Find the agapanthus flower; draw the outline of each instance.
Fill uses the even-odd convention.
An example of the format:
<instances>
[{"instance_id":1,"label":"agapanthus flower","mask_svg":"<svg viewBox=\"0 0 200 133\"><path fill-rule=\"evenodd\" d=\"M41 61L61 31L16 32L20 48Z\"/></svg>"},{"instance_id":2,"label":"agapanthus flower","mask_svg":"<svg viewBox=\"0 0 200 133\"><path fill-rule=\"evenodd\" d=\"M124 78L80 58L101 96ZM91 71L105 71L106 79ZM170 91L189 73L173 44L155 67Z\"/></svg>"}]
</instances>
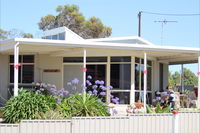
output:
<instances>
[{"instance_id":1,"label":"agapanthus flower","mask_svg":"<svg viewBox=\"0 0 200 133\"><path fill-rule=\"evenodd\" d=\"M115 97L113 95L109 94L107 95L111 98Z\"/></svg>"},{"instance_id":2,"label":"agapanthus flower","mask_svg":"<svg viewBox=\"0 0 200 133\"><path fill-rule=\"evenodd\" d=\"M97 80L96 79L95 84L101 84L101 81Z\"/></svg>"},{"instance_id":3,"label":"agapanthus flower","mask_svg":"<svg viewBox=\"0 0 200 133\"><path fill-rule=\"evenodd\" d=\"M98 91L94 89L93 92L94 95L97 96Z\"/></svg>"},{"instance_id":4,"label":"agapanthus flower","mask_svg":"<svg viewBox=\"0 0 200 133\"><path fill-rule=\"evenodd\" d=\"M110 85L106 87L108 87L108 88L112 90L113 88L114 87Z\"/></svg>"},{"instance_id":5,"label":"agapanthus flower","mask_svg":"<svg viewBox=\"0 0 200 133\"><path fill-rule=\"evenodd\" d=\"M41 93L41 91L39 90L37 90L36 93Z\"/></svg>"},{"instance_id":6,"label":"agapanthus flower","mask_svg":"<svg viewBox=\"0 0 200 133\"><path fill-rule=\"evenodd\" d=\"M98 99L97 102L101 102L101 99Z\"/></svg>"},{"instance_id":7,"label":"agapanthus flower","mask_svg":"<svg viewBox=\"0 0 200 133\"><path fill-rule=\"evenodd\" d=\"M88 74L87 79L92 79L92 77L93 76L89 75Z\"/></svg>"},{"instance_id":8,"label":"agapanthus flower","mask_svg":"<svg viewBox=\"0 0 200 133\"><path fill-rule=\"evenodd\" d=\"M100 95L105 96L106 94L106 92L100 92Z\"/></svg>"},{"instance_id":9,"label":"agapanthus flower","mask_svg":"<svg viewBox=\"0 0 200 133\"><path fill-rule=\"evenodd\" d=\"M58 99L57 102L57 104L61 104L61 99Z\"/></svg>"},{"instance_id":10,"label":"agapanthus flower","mask_svg":"<svg viewBox=\"0 0 200 133\"><path fill-rule=\"evenodd\" d=\"M162 92L163 97L164 96L167 96L169 94L166 92Z\"/></svg>"},{"instance_id":11,"label":"agapanthus flower","mask_svg":"<svg viewBox=\"0 0 200 133\"><path fill-rule=\"evenodd\" d=\"M88 80L86 80L87 85L90 86L93 84Z\"/></svg>"},{"instance_id":12,"label":"agapanthus flower","mask_svg":"<svg viewBox=\"0 0 200 133\"><path fill-rule=\"evenodd\" d=\"M161 99L161 97L156 97L156 101L160 101Z\"/></svg>"},{"instance_id":13,"label":"agapanthus flower","mask_svg":"<svg viewBox=\"0 0 200 133\"><path fill-rule=\"evenodd\" d=\"M97 85L93 85L92 87L93 89L97 89L99 87Z\"/></svg>"},{"instance_id":14,"label":"agapanthus flower","mask_svg":"<svg viewBox=\"0 0 200 133\"><path fill-rule=\"evenodd\" d=\"M118 113L117 109L113 109L113 114L117 114Z\"/></svg>"},{"instance_id":15,"label":"agapanthus flower","mask_svg":"<svg viewBox=\"0 0 200 133\"><path fill-rule=\"evenodd\" d=\"M70 86L73 84L71 82L67 82L67 85Z\"/></svg>"},{"instance_id":16,"label":"agapanthus flower","mask_svg":"<svg viewBox=\"0 0 200 133\"><path fill-rule=\"evenodd\" d=\"M103 85L104 83L104 81L102 79L100 82L99 80L99 84Z\"/></svg>"},{"instance_id":17,"label":"agapanthus flower","mask_svg":"<svg viewBox=\"0 0 200 133\"><path fill-rule=\"evenodd\" d=\"M88 93L92 95L93 94L92 91L88 91Z\"/></svg>"},{"instance_id":18,"label":"agapanthus flower","mask_svg":"<svg viewBox=\"0 0 200 133\"><path fill-rule=\"evenodd\" d=\"M76 78L75 78L70 82L73 84L78 84L79 82L80 81Z\"/></svg>"},{"instance_id":19,"label":"agapanthus flower","mask_svg":"<svg viewBox=\"0 0 200 133\"><path fill-rule=\"evenodd\" d=\"M104 86L102 85L101 84L100 88L105 91L106 90L108 89Z\"/></svg>"}]
</instances>

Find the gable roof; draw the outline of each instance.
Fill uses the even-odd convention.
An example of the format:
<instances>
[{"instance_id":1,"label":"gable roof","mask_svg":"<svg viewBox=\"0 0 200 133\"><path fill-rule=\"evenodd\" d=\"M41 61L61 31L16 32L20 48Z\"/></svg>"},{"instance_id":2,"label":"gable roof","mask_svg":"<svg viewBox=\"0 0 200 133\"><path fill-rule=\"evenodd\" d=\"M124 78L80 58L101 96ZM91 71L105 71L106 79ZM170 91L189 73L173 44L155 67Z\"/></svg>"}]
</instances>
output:
<instances>
[{"instance_id":1,"label":"gable roof","mask_svg":"<svg viewBox=\"0 0 200 133\"><path fill-rule=\"evenodd\" d=\"M78 40L76 39L81 40L83 40L83 38L68 28L64 26L62 27L60 27L49 30L44 31L43 35L45 36L49 36L65 32L65 40L70 40L68 41L74 40Z\"/></svg>"},{"instance_id":2,"label":"gable roof","mask_svg":"<svg viewBox=\"0 0 200 133\"><path fill-rule=\"evenodd\" d=\"M155 45L153 44L152 43L148 41L143 39L143 38L136 36L128 36L126 37L121 37L109 38L105 38L91 39L86 39L93 42L102 42L113 43L117 43L132 44L147 45Z\"/></svg>"}]
</instances>

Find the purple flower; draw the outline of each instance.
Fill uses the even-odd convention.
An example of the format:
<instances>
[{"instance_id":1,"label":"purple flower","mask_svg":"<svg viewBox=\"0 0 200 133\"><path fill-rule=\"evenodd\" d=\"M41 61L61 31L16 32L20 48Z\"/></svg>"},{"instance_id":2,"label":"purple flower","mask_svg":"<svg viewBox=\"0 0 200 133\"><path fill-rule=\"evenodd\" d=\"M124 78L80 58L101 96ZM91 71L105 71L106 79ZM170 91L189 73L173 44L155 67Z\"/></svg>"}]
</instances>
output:
<instances>
[{"instance_id":1,"label":"purple flower","mask_svg":"<svg viewBox=\"0 0 200 133\"><path fill-rule=\"evenodd\" d=\"M101 84L101 81L97 80L96 79L95 84Z\"/></svg>"},{"instance_id":2,"label":"purple flower","mask_svg":"<svg viewBox=\"0 0 200 133\"><path fill-rule=\"evenodd\" d=\"M104 104L103 102L102 106L106 106L105 102Z\"/></svg>"},{"instance_id":3,"label":"purple flower","mask_svg":"<svg viewBox=\"0 0 200 133\"><path fill-rule=\"evenodd\" d=\"M108 89L104 86L102 85L101 84L100 88L105 91L106 90Z\"/></svg>"},{"instance_id":4,"label":"purple flower","mask_svg":"<svg viewBox=\"0 0 200 133\"><path fill-rule=\"evenodd\" d=\"M63 92L66 96L67 95L69 94L69 90L68 92L67 90Z\"/></svg>"},{"instance_id":5,"label":"purple flower","mask_svg":"<svg viewBox=\"0 0 200 133\"><path fill-rule=\"evenodd\" d=\"M160 101L161 99L161 97L156 97L156 101Z\"/></svg>"},{"instance_id":6,"label":"purple flower","mask_svg":"<svg viewBox=\"0 0 200 133\"><path fill-rule=\"evenodd\" d=\"M107 87L111 89L110 90L114 89L112 88L114 87L110 85Z\"/></svg>"},{"instance_id":7,"label":"purple flower","mask_svg":"<svg viewBox=\"0 0 200 133\"><path fill-rule=\"evenodd\" d=\"M97 102L101 102L101 99L98 99Z\"/></svg>"},{"instance_id":8,"label":"purple flower","mask_svg":"<svg viewBox=\"0 0 200 133\"><path fill-rule=\"evenodd\" d=\"M111 101L116 104L119 104L119 99L115 98L112 98Z\"/></svg>"},{"instance_id":9,"label":"purple flower","mask_svg":"<svg viewBox=\"0 0 200 133\"><path fill-rule=\"evenodd\" d=\"M93 84L88 80L86 80L87 85L91 86Z\"/></svg>"},{"instance_id":10,"label":"purple flower","mask_svg":"<svg viewBox=\"0 0 200 133\"><path fill-rule=\"evenodd\" d=\"M110 94L108 96L111 98L115 97L114 96Z\"/></svg>"},{"instance_id":11,"label":"purple flower","mask_svg":"<svg viewBox=\"0 0 200 133\"><path fill-rule=\"evenodd\" d=\"M57 96L62 97L64 96L63 93L61 93Z\"/></svg>"},{"instance_id":12,"label":"purple flower","mask_svg":"<svg viewBox=\"0 0 200 133\"><path fill-rule=\"evenodd\" d=\"M75 78L71 81L73 85L74 84L78 84L79 82L80 81L76 78Z\"/></svg>"},{"instance_id":13,"label":"purple flower","mask_svg":"<svg viewBox=\"0 0 200 133\"><path fill-rule=\"evenodd\" d=\"M105 96L106 94L106 92L100 92L100 95Z\"/></svg>"},{"instance_id":14,"label":"purple flower","mask_svg":"<svg viewBox=\"0 0 200 133\"><path fill-rule=\"evenodd\" d=\"M41 93L41 91L39 90L37 90L36 93Z\"/></svg>"},{"instance_id":15,"label":"purple flower","mask_svg":"<svg viewBox=\"0 0 200 133\"><path fill-rule=\"evenodd\" d=\"M68 82L67 85L70 86L73 84L70 82Z\"/></svg>"},{"instance_id":16,"label":"purple flower","mask_svg":"<svg viewBox=\"0 0 200 133\"><path fill-rule=\"evenodd\" d=\"M92 95L92 91L88 91L88 93Z\"/></svg>"},{"instance_id":17,"label":"purple flower","mask_svg":"<svg viewBox=\"0 0 200 133\"><path fill-rule=\"evenodd\" d=\"M164 96L167 96L169 94L166 92L162 92L163 97Z\"/></svg>"},{"instance_id":18,"label":"purple flower","mask_svg":"<svg viewBox=\"0 0 200 133\"><path fill-rule=\"evenodd\" d=\"M72 86L72 89L75 90L78 88L76 86Z\"/></svg>"},{"instance_id":19,"label":"purple flower","mask_svg":"<svg viewBox=\"0 0 200 133\"><path fill-rule=\"evenodd\" d=\"M92 87L93 89L97 89L98 86L97 85L93 85Z\"/></svg>"},{"instance_id":20,"label":"purple flower","mask_svg":"<svg viewBox=\"0 0 200 133\"><path fill-rule=\"evenodd\" d=\"M113 109L113 114L117 114L118 113L117 109Z\"/></svg>"},{"instance_id":21,"label":"purple flower","mask_svg":"<svg viewBox=\"0 0 200 133\"><path fill-rule=\"evenodd\" d=\"M99 84L103 85L104 83L104 81L102 79L100 82L99 80Z\"/></svg>"},{"instance_id":22,"label":"purple flower","mask_svg":"<svg viewBox=\"0 0 200 133\"><path fill-rule=\"evenodd\" d=\"M93 93L96 97L98 92L97 90L93 90Z\"/></svg>"},{"instance_id":23,"label":"purple flower","mask_svg":"<svg viewBox=\"0 0 200 133\"><path fill-rule=\"evenodd\" d=\"M166 101L162 100L161 99L161 103L164 103Z\"/></svg>"},{"instance_id":24,"label":"purple flower","mask_svg":"<svg viewBox=\"0 0 200 133\"><path fill-rule=\"evenodd\" d=\"M92 79L92 77L93 76L89 75L88 74L87 79Z\"/></svg>"},{"instance_id":25,"label":"purple flower","mask_svg":"<svg viewBox=\"0 0 200 133\"><path fill-rule=\"evenodd\" d=\"M57 102L57 104L61 104L61 99L58 99Z\"/></svg>"}]
</instances>

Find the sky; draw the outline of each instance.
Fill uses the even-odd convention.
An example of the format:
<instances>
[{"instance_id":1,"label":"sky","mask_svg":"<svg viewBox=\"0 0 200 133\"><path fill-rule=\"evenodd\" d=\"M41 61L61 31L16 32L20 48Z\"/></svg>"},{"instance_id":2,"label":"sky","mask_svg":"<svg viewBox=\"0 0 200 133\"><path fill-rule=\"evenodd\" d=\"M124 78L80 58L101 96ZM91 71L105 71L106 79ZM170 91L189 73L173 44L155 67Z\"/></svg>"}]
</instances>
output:
<instances>
[{"instance_id":1,"label":"sky","mask_svg":"<svg viewBox=\"0 0 200 133\"><path fill-rule=\"evenodd\" d=\"M55 9L59 5L71 4L75 4L79 6L80 10L87 19L93 16L99 17L104 24L108 26L112 27L112 33L111 37L128 36L133 36L137 35L138 31L138 20L137 15L139 11L173 14L200 14L200 0L0 0L0 28L6 30L17 29L21 30L25 32L32 33L35 37L39 37L42 33L38 27L38 23L41 17L50 14L56 15ZM187 47L200 48L200 16L164 16L142 13L142 22L141 37L157 45L168 46L182 46ZM192 65L184 65L185 67L190 68L193 72L197 73L197 64ZM164 21L162 20L173 21L177 21L164 24L162 29L162 23L157 23L154 21ZM180 71L180 66L174 66L170 67L170 71Z\"/></svg>"}]
</instances>

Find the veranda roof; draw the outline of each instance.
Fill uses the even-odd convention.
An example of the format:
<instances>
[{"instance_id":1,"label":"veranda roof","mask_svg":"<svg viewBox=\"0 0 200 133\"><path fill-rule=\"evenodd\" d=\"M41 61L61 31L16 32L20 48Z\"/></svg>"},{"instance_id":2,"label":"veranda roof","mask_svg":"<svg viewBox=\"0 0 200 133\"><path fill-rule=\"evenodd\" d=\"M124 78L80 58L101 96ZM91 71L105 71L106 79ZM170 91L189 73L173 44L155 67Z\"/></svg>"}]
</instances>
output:
<instances>
[{"instance_id":1,"label":"veranda roof","mask_svg":"<svg viewBox=\"0 0 200 133\"><path fill-rule=\"evenodd\" d=\"M9 40L0 42L0 53L3 54L13 54L14 45L19 41L20 53L27 54L33 53L42 54L48 54L52 56L82 56L83 54L83 49L87 49L87 56L134 56L143 57L143 53L146 52L148 56L149 59L155 60L171 64L175 64L196 63L199 55L200 55L200 49L198 48L179 47L171 46L163 46L151 45L143 44L145 45L134 43L129 43L109 42L95 41L90 39L88 40L79 40L73 41L59 40L37 39L16 38ZM144 42L147 43L149 42Z\"/></svg>"}]
</instances>

